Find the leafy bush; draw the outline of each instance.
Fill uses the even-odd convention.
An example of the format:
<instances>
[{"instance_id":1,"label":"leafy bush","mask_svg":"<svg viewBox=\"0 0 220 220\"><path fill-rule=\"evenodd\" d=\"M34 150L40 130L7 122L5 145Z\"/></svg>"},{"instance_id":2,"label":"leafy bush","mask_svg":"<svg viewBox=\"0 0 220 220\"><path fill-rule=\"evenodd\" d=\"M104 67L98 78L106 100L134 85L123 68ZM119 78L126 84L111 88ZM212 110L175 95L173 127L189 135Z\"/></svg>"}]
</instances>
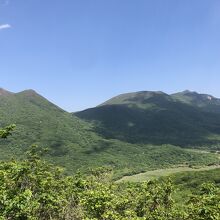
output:
<instances>
[{"instance_id":1,"label":"leafy bush","mask_svg":"<svg viewBox=\"0 0 220 220\"><path fill-rule=\"evenodd\" d=\"M0 220L59 220L128 220L132 219L137 220L207 220L219 220L220 206L220 189L213 184L203 185L201 189L201 193L193 196L187 203L185 207L180 209L176 204L172 197L174 189L170 180L159 181L151 181L143 183L123 183L117 184L111 180L112 172L108 169L102 169L92 170L91 175L84 176L77 172L75 176L68 176L64 175L63 170L52 165L40 159L40 155L44 154L45 150L36 146L32 146L30 150L26 153L26 159L20 160L13 160L0 163ZM0 137L6 138L10 135L13 128L1 129Z\"/></svg>"}]
</instances>

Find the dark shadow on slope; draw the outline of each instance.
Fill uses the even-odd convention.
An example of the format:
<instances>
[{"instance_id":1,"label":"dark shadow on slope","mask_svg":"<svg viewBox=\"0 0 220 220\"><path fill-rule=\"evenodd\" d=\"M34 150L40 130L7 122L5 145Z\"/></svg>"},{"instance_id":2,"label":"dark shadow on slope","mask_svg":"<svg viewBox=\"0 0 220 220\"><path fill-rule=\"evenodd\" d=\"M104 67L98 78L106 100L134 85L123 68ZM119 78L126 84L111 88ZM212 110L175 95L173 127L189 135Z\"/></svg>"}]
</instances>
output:
<instances>
[{"instance_id":1,"label":"dark shadow on slope","mask_svg":"<svg viewBox=\"0 0 220 220\"><path fill-rule=\"evenodd\" d=\"M102 151L107 151L108 149L112 147L112 143L107 140L101 140L91 146L89 147L91 148L86 149L84 152L87 154L98 154L104 152Z\"/></svg>"},{"instance_id":2,"label":"dark shadow on slope","mask_svg":"<svg viewBox=\"0 0 220 220\"><path fill-rule=\"evenodd\" d=\"M159 145L162 144L170 144L184 146L191 145L210 144L219 143L218 140L209 141L206 137L210 134L215 134L220 135L220 114L210 113L201 111L200 109L192 106L177 102L170 102L170 100L163 96L154 96L146 100L142 100L142 104L150 103L154 105L154 107L147 109L140 108L134 105L106 105L86 110L75 114L82 119L95 123L94 131L108 139L116 139L132 143L139 143Z\"/></svg>"}]
</instances>

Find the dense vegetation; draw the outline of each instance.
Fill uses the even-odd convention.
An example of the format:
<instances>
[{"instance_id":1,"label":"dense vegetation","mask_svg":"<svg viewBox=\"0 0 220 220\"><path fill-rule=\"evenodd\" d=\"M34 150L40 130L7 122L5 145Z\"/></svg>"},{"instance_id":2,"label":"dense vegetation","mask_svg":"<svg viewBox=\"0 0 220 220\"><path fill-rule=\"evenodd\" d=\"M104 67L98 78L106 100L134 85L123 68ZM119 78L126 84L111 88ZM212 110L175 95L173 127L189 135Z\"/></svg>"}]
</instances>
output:
<instances>
[{"instance_id":1,"label":"dense vegetation","mask_svg":"<svg viewBox=\"0 0 220 220\"><path fill-rule=\"evenodd\" d=\"M172 196L174 191L173 186L169 180L160 182L151 181L146 183L139 183L133 184L125 183L117 184L111 181L111 171L101 169L93 170L89 176L83 176L78 173L74 176L65 176L62 170L40 159L39 155L44 154L44 150L34 146L27 152L25 160L13 160L0 163L0 219L5 220L9 219L18 220L46 220L50 219L77 220L89 219L98 220L124 220L128 219L147 220L209 220L218 220L220 217L220 209L219 205L220 199L220 189L213 184L208 184L202 185L200 193L190 198L184 207L178 206ZM0 130L0 137L5 138L12 133L13 126Z\"/></svg>"},{"instance_id":2,"label":"dense vegetation","mask_svg":"<svg viewBox=\"0 0 220 220\"><path fill-rule=\"evenodd\" d=\"M175 193L175 197L178 202L179 200L182 204L184 202L183 201L187 202L190 197L194 194L199 194L200 192L199 191L200 187L203 183L208 182L217 186L220 187L220 170L219 168L217 169L210 170L204 171L197 171L183 172L172 175L170 177L172 180L177 189Z\"/></svg>"},{"instance_id":3,"label":"dense vegetation","mask_svg":"<svg viewBox=\"0 0 220 220\"><path fill-rule=\"evenodd\" d=\"M220 186L220 170L218 167L217 169L202 171L197 172L197 171L184 172L178 173L174 175L171 176L172 179L174 184L177 185L179 186L177 187L185 188L189 189L195 192L198 190L199 186L200 185L205 182L208 181L212 183Z\"/></svg>"},{"instance_id":4,"label":"dense vegetation","mask_svg":"<svg viewBox=\"0 0 220 220\"><path fill-rule=\"evenodd\" d=\"M126 174L138 173L143 171L173 166L179 164L199 165L204 164L209 164L218 162L217 157L208 154L206 155L194 152L189 152L179 147L168 145L137 144L137 143L132 144L115 139L106 139L94 132L95 128L90 124L63 110L53 104L32 90L28 90L15 94L2 90L0 93L0 126L5 126L12 123L16 123L17 127L12 138L0 141L0 160L10 159L11 157L22 158L25 152L31 144L48 147L50 149L48 154L43 155L46 160L65 167L68 173L73 173L79 169L85 172L90 167L99 167L104 165L115 169L114 176L117 177Z\"/></svg>"},{"instance_id":5,"label":"dense vegetation","mask_svg":"<svg viewBox=\"0 0 220 220\"><path fill-rule=\"evenodd\" d=\"M142 143L155 145L170 144L185 147L199 147L219 149L220 131L220 100L209 95L199 94L194 92L184 91L185 92L170 95L160 92L142 92L123 94L111 99L103 104L94 108L75 113L75 115L87 121L94 123L95 129L96 132L106 138L112 138L131 143Z\"/></svg>"}]
</instances>

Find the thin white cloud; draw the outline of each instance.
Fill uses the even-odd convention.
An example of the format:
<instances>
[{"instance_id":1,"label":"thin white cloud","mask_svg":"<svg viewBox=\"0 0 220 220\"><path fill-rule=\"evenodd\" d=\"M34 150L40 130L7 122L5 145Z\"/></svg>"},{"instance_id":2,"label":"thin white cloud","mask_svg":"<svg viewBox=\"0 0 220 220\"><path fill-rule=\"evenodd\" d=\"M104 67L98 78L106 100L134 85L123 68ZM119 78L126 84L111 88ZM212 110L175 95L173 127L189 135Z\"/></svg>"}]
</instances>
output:
<instances>
[{"instance_id":1,"label":"thin white cloud","mask_svg":"<svg viewBox=\"0 0 220 220\"><path fill-rule=\"evenodd\" d=\"M9 24L3 24L1 25L0 26L0 30L7 29L11 28L11 25Z\"/></svg>"}]
</instances>

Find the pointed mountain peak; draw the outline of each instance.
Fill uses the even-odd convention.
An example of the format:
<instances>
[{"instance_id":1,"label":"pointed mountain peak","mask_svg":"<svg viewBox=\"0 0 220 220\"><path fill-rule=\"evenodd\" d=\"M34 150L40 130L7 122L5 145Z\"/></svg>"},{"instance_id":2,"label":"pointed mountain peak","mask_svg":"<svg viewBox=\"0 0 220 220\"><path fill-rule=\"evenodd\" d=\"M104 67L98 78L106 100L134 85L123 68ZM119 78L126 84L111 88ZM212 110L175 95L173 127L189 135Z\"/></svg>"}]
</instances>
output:
<instances>
[{"instance_id":1,"label":"pointed mountain peak","mask_svg":"<svg viewBox=\"0 0 220 220\"><path fill-rule=\"evenodd\" d=\"M37 92L35 90L31 89L26 89L28 90L24 90L23 92L31 94L37 94Z\"/></svg>"},{"instance_id":2,"label":"pointed mountain peak","mask_svg":"<svg viewBox=\"0 0 220 220\"><path fill-rule=\"evenodd\" d=\"M2 88L0 88L0 96L7 96L13 94L13 93Z\"/></svg>"},{"instance_id":3,"label":"pointed mountain peak","mask_svg":"<svg viewBox=\"0 0 220 220\"><path fill-rule=\"evenodd\" d=\"M21 94L29 96L37 96L35 95L40 96L35 90L31 89L27 89L27 90L22 91L17 94Z\"/></svg>"}]
</instances>

